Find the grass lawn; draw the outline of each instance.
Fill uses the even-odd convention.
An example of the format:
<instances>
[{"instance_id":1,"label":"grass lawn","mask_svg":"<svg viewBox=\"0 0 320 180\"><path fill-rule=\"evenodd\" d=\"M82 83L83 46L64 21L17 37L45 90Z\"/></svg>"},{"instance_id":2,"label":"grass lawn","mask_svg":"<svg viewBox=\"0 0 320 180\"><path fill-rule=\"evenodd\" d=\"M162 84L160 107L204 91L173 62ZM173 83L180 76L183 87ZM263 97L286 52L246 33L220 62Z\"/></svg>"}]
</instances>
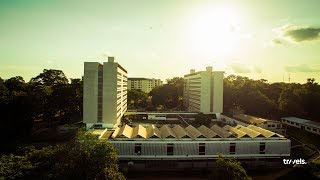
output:
<instances>
[{"instance_id":1,"label":"grass lawn","mask_svg":"<svg viewBox=\"0 0 320 180\"><path fill-rule=\"evenodd\" d=\"M292 127L288 127L287 129L287 133L289 136L289 140L291 136L303 142L304 143L313 145L315 148L320 149L320 135L315 134L308 132L307 131Z\"/></svg>"},{"instance_id":2,"label":"grass lawn","mask_svg":"<svg viewBox=\"0 0 320 180\"><path fill-rule=\"evenodd\" d=\"M291 158L296 159L302 158L303 159L308 159L314 152L315 151L306 146L298 146L300 147L296 147L292 149L291 150Z\"/></svg>"}]
</instances>

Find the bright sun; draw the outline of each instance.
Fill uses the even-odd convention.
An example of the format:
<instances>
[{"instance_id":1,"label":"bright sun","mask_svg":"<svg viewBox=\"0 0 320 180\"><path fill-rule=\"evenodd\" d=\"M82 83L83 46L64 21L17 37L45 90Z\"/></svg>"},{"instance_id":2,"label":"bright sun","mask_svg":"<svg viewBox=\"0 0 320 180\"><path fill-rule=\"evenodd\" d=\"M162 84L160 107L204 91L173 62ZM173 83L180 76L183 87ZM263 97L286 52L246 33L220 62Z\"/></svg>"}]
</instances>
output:
<instances>
[{"instance_id":1,"label":"bright sun","mask_svg":"<svg viewBox=\"0 0 320 180\"><path fill-rule=\"evenodd\" d=\"M190 30L188 35L190 38L192 49L196 51L196 53L200 53L205 56L210 56L218 58L221 58L225 56L229 53L232 53L235 48L239 47L239 36L238 29L240 22L239 16L235 12L233 9L225 7L218 7L214 8L205 8L194 14L193 14L189 29Z\"/></svg>"}]
</instances>

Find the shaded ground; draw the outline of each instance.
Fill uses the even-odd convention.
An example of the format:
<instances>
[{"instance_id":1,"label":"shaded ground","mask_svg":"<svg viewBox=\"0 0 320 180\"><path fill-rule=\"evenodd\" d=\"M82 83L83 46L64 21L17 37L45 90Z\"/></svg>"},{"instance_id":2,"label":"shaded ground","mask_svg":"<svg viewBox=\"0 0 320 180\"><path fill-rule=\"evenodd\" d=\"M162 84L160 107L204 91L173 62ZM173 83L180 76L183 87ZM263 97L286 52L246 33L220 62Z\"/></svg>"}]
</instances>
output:
<instances>
[{"instance_id":1,"label":"shaded ground","mask_svg":"<svg viewBox=\"0 0 320 180\"><path fill-rule=\"evenodd\" d=\"M179 172L170 172L166 171L156 172L133 172L127 176L127 180L133 180L137 179L148 180L152 179L153 180L160 180L164 179L169 180L176 180L174 179L180 180L184 179L189 180L204 179L208 179L208 172L204 172L191 170L188 172L181 171ZM277 179L288 174L291 170L291 168L283 168L273 169L267 168L269 169L260 169L247 171L249 176L250 176L255 180L268 180Z\"/></svg>"}]
</instances>

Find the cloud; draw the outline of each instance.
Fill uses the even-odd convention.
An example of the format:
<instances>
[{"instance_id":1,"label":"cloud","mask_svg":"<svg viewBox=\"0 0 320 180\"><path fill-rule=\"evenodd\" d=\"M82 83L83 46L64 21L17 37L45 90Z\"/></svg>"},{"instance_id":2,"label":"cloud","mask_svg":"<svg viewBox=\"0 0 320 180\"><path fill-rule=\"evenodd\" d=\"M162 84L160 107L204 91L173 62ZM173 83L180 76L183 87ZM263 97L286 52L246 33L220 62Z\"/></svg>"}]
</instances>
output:
<instances>
[{"instance_id":1,"label":"cloud","mask_svg":"<svg viewBox=\"0 0 320 180\"><path fill-rule=\"evenodd\" d=\"M238 63L234 63L229 65L232 70L236 73L251 73L251 69L247 66L243 64Z\"/></svg>"},{"instance_id":2,"label":"cloud","mask_svg":"<svg viewBox=\"0 0 320 180\"><path fill-rule=\"evenodd\" d=\"M248 73L260 73L263 71L257 66L249 66L244 64L238 63L231 63L233 64L229 64L230 69L235 73L245 74Z\"/></svg>"},{"instance_id":3,"label":"cloud","mask_svg":"<svg viewBox=\"0 0 320 180\"><path fill-rule=\"evenodd\" d=\"M308 65L304 64L299 64L301 65L291 66L285 66L285 70L288 72L320 72L320 69L310 68Z\"/></svg>"},{"instance_id":4,"label":"cloud","mask_svg":"<svg viewBox=\"0 0 320 180\"><path fill-rule=\"evenodd\" d=\"M275 30L279 35L279 37L283 39L287 39L292 41L295 42L311 41L318 40L320 39L320 28L304 26L290 25L285 25ZM280 42L278 37L277 40L274 42Z\"/></svg>"},{"instance_id":5,"label":"cloud","mask_svg":"<svg viewBox=\"0 0 320 180\"><path fill-rule=\"evenodd\" d=\"M228 65L229 68L235 73L243 74L250 73L260 73L258 74L262 73L262 69L261 68L257 66L253 66L240 63L236 62L233 63Z\"/></svg>"},{"instance_id":6,"label":"cloud","mask_svg":"<svg viewBox=\"0 0 320 180\"><path fill-rule=\"evenodd\" d=\"M273 39L272 42L273 44L280 45L284 43L281 39L275 38L277 39Z\"/></svg>"}]
</instances>

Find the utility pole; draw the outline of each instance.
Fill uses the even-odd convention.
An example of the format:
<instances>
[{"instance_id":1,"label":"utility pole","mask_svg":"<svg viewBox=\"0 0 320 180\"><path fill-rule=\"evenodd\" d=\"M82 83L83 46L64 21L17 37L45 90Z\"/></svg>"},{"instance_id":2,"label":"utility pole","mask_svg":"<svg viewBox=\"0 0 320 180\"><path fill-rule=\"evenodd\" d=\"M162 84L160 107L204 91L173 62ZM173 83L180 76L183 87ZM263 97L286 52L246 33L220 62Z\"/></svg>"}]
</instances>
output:
<instances>
[{"instance_id":1,"label":"utility pole","mask_svg":"<svg viewBox=\"0 0 320 180\"><path fill-rule=\"evenodd\" d=\"M288 78L289 84L291 79L290 77L290 73Z\"/></svg>"}]
</instances>

